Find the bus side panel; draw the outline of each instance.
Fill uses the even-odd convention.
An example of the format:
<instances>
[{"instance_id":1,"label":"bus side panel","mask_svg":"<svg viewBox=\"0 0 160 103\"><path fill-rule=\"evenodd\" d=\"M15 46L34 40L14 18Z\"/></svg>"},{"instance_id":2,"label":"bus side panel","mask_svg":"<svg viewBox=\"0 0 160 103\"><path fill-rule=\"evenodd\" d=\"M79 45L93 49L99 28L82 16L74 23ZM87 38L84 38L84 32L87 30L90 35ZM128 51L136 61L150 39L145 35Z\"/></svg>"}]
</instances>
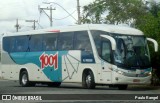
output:
<instances>
[{"instance_id":1,"label":"bus side panel","mask_svg":"<svg viewBox=\"0 0 160 103\"><path fill-rule=\"evenodd\" d=\"M19 76L21 68L22 69L26 69L28 73L29 77L29 80L32 81L50 81L43 72L38 66L32 63L22 64L18 64L18 62L14 61L17 57L9 55L9 53L5 52L3 52L2 55L2 64L1 68L2 74L3 79L14 80L19 80ZM19 58L18 56L19 60L23 61L22 60L26 59L26 58ZM33 60L33 57L29 57L32 58ZM28 59L30 58L27 58L27 60ZM15 58L12 58L13 57Z\"/></svg>"},{"instance_id":2,"label":"bus side panel","mask_svg":"<svg viewBox=\"0 0 160 103\"><path fill-rule=\"evenodd\" d=\"M81 80L80 76L81 74L81 70L80 72L81 66L80 68L81 64L81 51L77 50L73 50L72 52L72 50L68 52L68 54L63 56L62 59L62 81L65 82L77 82Z\"/></svg>"},{"instance_id":3,"label":"bus side panel","mask_svg":"<svg viewBox=\"0 0 160 103\"><path fill-rule=\"evenodd\" d=\"M96 65L95 63L82 63L83 57L84 56L81 56L82 51L78 50L71 50L69 51L57 51L37 52L23 52L9 53L11 54L5 53L8 55L2 55L9 59L6 60L4 59L3 58L4 62L9 61L11 61L7 63L9 64L3 65L3 68L7 68L8 69L4 69L6 74L4 74L4 75L6 79L15 80L19 80L19 74L21 69L23 68L27 70L29 76L29 80L31 81L54 82L81 82L82 80L82 73L85 68L90 68L93 72L96 80L97 76ZM59 57L55 58L57 54L58 56Z\"/></svg>"},{"instance_id":4,"label":"bus side panel","mask_svg":"<svg viewBox=\"0 0 160 103\"><path fill-rule=\"evenodd\" d=\"M16 68L27 68L28 72L29 72L29 76L33 76L31 78L31 80L36 80L36 78L40 78L40 77L37 73L38 69L40 69L40 71L44 71L43 72L46 76L48 78L52 81L59 82L63 81L62 80L62 56L67 54L67 52L65 51L61 52L55 51L47 51L43 52L20 52L10 53L11 58L12 58L15 63L16 64L20 66ZM34 64L34 66L30 65L28 64ZM40 74L42 74L41 72ZM25 66L26 65L28 66ZM36 76L37 75L39 76Z\"/></svg>"},{"instance_id":5,"label":"bus side panel","mask_svg":"<svg viewBox=\"0 0 160 103\"><path fill-rule=\"evenodd\" d=\"M27 72L28 72L29 80L32 81L45 82L51 82L51 81L44 73L42 69L39 69L41 68L36 65L32 63L27 63L29 64L26 64L18 67L21 68L26 68Z\"/></svg>"},{"instance_id":6,"label":"bus side panel","mask_svg":"<svg viewBox=\"0 0 160 103\"><path fill-rule=\"evenodd\" d=\"M17 66L12 60L12 59L7 52L2 52L2 62L1 60L2 64L1 68L2 67L1 69L2 73L2 78L4 79L13 80L17 80L18 77L17 74L19 70L15 67Z\"/></svg>"}]
</instances>

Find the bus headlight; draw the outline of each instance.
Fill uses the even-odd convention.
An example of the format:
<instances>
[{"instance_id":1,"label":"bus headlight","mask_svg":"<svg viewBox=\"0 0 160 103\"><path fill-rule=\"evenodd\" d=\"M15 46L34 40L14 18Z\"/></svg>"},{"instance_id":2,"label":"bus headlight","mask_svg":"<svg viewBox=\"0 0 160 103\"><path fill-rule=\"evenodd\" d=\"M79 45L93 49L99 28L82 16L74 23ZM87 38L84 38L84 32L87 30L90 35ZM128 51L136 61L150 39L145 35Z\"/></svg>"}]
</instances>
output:
<instances>
[{"instance_id":1,"label":"bus headlight","mask_svg":"<svg viewBox=\"0 0 160 103\"><path fill-rule=\"evenodd\" d=\"M144 74L147 76L151 76L152 74L152 72L149 72Z\"/></svg>"},{"instance_id":2,"label":"bus headlight","mask_svg":"<svg viewBox=\"0 0 160 103\"><path fill-rule=\"evenodd\" d=\"M119 74L123 74L123 72L121 71L116 72Z\"/></svg>"},{"instance_id":3,"label":"bus headlight","mask_svg":"<svg viewBox=\"0 0 160 103\"><path fill-rule=\"evenodd\" d=\"M149 72L148 75L152 75L152 72Z\"/></svg>"}]
</instances>

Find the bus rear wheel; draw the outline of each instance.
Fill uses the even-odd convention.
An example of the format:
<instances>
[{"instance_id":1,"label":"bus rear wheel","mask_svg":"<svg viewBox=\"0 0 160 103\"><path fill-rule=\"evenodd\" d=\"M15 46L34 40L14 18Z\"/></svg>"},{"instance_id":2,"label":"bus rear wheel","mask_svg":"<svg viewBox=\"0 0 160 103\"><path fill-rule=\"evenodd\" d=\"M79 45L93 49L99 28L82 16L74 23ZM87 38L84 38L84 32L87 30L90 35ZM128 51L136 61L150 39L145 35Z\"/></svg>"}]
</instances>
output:
<instances>
[{"instance_id":1,"label":"bus rear wheel","mask_svg":"<svg viewBox=\"0 0 160 103\"><path fill-rule=\"evenodd\" d=\"M21 86L23 87L27 87L32 85L33 87L34 84L30 82L29 83L28 75L27 71L22 71L20 75L20 77L19 81Z\"/></svg>"},{"instance_id":2,"label":"bus rear wheel","mask_svg":"<svg viewBox=\"0 0 160 103\"><path fill-rule=\"evenodd\" d=\"M95 83L94 76L92 71L88 71L88 72L83 73L82 81L82 85L84 88L93 89L95 88Z\"/></svg>"}]
</instances>

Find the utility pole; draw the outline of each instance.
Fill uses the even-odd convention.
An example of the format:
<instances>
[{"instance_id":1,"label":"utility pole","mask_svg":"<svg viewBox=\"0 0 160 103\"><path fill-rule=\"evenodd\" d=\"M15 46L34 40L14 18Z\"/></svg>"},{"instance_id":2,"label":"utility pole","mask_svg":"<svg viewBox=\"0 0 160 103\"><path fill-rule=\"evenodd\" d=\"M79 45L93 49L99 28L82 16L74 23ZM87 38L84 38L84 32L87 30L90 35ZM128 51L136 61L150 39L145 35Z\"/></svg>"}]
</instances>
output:
<instances>
[{"instance_id":1,"label":"utility pole","mask_svg":"<svg viewBox=\"0 0 160 103\"><path fill-rule=\"evenodd\" d=\"M33 29L34 31L36 27L35 24L37 22L39 21L34 20L26 20L26 22L33 22Z\"/></svg>"},{"instance_id":2,"label":"utility pole","mask_svg":"<svg viewBox=\"0 0 160 103\"><path fill-rule=\"evenodd\" d=\"M16 28L17 33L20 28L19 24L18 23L18 19L16 19L16 24L15 26Z\"/></svg>"},{"instance_id":3,"label":"utility pole","mask_svg":"<svg viewBox=\"0 0 160 103\"><path fill-rule=\"evenodd\" d=\"M81 22L80 11L80 5L79 0L77 0L77 6L78 18L78 23L80 26Z\"/></svg>"},{"instance_id":4,"label":"utility pole","mask_svg":"<svg viewBox=\"0 0 160 103\"><path fill-rule=\"evenodd\" d=\"M56 10L51 8L53 7L51 5L50 7L50 26L52 27L53 20L52 19L52 10Z\"/></svg>"},{"instance_id":5,"label":"utility pole","mask_svg":"<svg viewBox=\"0 0 160 103\"><path fill-rule=\"evenodd\" d=\"M48 17L50 21L50 25L52 28L52 21L53 23L52 16L52 10L56 10L54 7L53 9L51 5L49 9L48 7L46 8L40 8L40 5L39 7L40 13L43 11ZM46 10L50 10L50 16L44 11Z\"/></svg>"}]
</instances>

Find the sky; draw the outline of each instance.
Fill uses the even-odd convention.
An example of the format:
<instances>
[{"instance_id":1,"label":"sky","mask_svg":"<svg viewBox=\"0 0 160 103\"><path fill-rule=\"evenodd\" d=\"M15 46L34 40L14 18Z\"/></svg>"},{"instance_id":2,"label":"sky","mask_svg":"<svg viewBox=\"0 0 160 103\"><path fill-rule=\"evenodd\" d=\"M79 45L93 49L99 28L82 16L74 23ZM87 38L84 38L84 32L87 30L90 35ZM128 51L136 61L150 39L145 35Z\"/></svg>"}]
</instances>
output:
<instances>
[{"instance_id":1,"label":"sky","mask_svg":"<svg viewBox=\"0 0 160 103\"><path fill-rule=\"evenodd\" d=\"M50 27L50 23L49 19L44 12L40 12L38 8L38 6L39 4L41 8L44 8L52 6L52 8L54 8L57 10L53 10L53 26L73 25L78 21L75 20L79 20L77 18L77 0L0 0L0 36L2 33L15 32L16 32L16 28L15 27L16 23L16 19L20 20L19 21L20 28L19 31L25 31L32 30L33 23L31 22L25 22L25 20L38 20L38 23L41 25L36 25L36 29L46 28ZM80 1L81 11L82 13L82 7L94 1L95 0L78 0ZM44 4L44 2L55 2L51 4ZM49 10L45 10L45 11L49 16ZM68 17L69 14L67 13L68 12L71 14L72 14L73 17L70 16ZM156 1L160 1L160 0L154 0ZM63 7L65 10L61 9ZM153 0L149 0L147 1L151 1ZM65 9L68 11L66 12ZM53 4L56 3L58 4ZM67 18L65 18L66 16ZM64 18L66 19L63 19ZM58 20L59 19L61 20Z\"/></svg>"},{"instance_id":2,"label":"sky","mask_svg":"<svg viewBox=\"0 0 160 103\"><path fill-rule=\"evenodd\" d=\"M40 12L38 8L38 6L39 4L41 8L44 8L52 6L52 8L54 8L57 10L53 10L53 26L73 25L77 22L77 0L0 0L0 34L5 33L12 32L16 32L16 28L15 27L16 23L16 19L18 19L18 20L20 27L19 31L25 31L32 30L33 23L31 22L27 22L24 20L38 20L38 22L40 25L40 27L37 23L36 28L37 29L46 28L50 27L50 23L49 19L44 12ZM78 0L80 1L81 11L83 6L88 4L94 1L95 0ZM58 3L56 4L52 3L50 4L44 4L44 2L53 2ZM45 12L49 15L50 15L49 10L45 10ZM67 12L71 13L73 17L71 17L71 16L67 17L69 14ZM61 8L63 7L66 10L64 10ZM74 17L76 19L74 19L72 18ZM67 10L67 11L68 12L64 11ZM63 19L64 18L66 19ZM61 20L58 20L59 19Z\"/></svg>"}]
</instances>

